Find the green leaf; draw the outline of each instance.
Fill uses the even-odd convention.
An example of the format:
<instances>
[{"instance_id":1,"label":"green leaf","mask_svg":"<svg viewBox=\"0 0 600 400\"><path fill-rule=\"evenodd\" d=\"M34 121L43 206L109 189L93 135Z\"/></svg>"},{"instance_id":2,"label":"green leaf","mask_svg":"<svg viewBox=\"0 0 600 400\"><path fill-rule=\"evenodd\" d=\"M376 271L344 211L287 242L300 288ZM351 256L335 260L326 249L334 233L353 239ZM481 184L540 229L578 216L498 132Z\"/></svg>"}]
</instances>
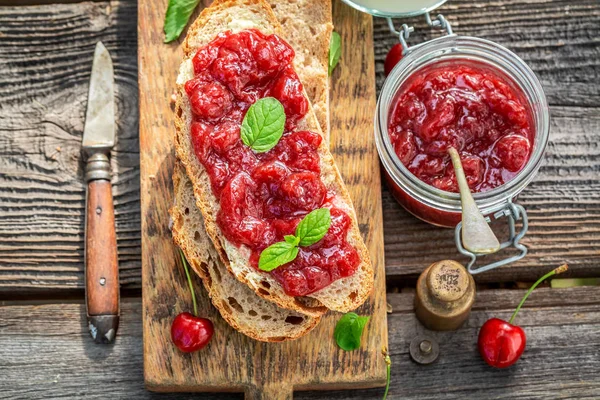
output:
<instances>
[{"instance_id":1,"label":"green leaf","mask_svg":"<svg viewBox=\"0 0 600 400\"><path fill-rule=\"evenodd\" d=\"M341 53L341 39L340 35L336 32L332 32L330 42L330 46L328 58L328 74L330 77L334 69L337 65L339 61Z\"/></svg>"},{"instance_id":2,"label":"green leaf","mask_svg":"<svg viewBox=\"0 0 600 400\"><path fill-rule=\"evenodd\" d=\"M286 242L295 246L299 246L298 245L301 239L293 235L287 235L283 237Z\"/></svg>"},{"instance_id":3,"label":"green leaf","mask_svg":"<svg viewBox=\"0 0 600 400\"><path fill-rule=\"evenodd\" d=\"M322 208L313 211L305 216L296 229L296 235L288 235L284 236L284 241L275 243L270 246L261 252L259 260L259 269L269 272L283 265L292 261L297 257L299 250L298 245L307 246L316 243L324 237L330 227L331 221L329 208Z\"/></svg>"},{"instance_id":4,"label":"green leaf","mask_svg":"<svg viewBox=\"0 0 600 400\"><path fill-rule=\"evenodd\" d=\"M168 43L179 38L195 8L196 8L200 0L169 0L167 11L165 16L164 27L165 38L164 42Z\"/></svg>"},{"instance_id":5,"label":"green leaf","mask_svg":"<svg viewBox=\"0 0 600 400\"><path fill-rule=\"evenodd\" d=\"M351 312L344 315L337 323L334 332L334 337L338 346L345 351L351 351L359 348L363 331L370 318L369 316L360 316L355 313Z\"/></svg>"},{"instance_id":6,"label":"green leaf","mask_svg":"<svg viewBox=\"0 0 600 400\"><path fill-rule=\"evenodd\" d=\"M241 136L243 143L260 153L268 151L278 143L284 131L286 117L283 105L276 99L271 97L267 97L259 100L250 107L244 117L241 128Z\"/></svg>"},{"instance_id":7,"label":"green leaf","mask_svg":"<svg viewBox=\"0 0 600 400\"><path fill-rule=\"evenodd\" d=\"M275 243L262 251L259 260L259 269L267 272L292 261L297 257L299 250L297 246L284 241Z\"/></svg>"},{"instance_id":8,"label":"green leaf","mask_svg":"<svg viewBox=\"0 0 600 400\"><path fill-rule=\"evenodd\" d=\"M326 208L321 208L313 211L306 215L296 228L296 237L299 237L299 246L309 246L321 240L325 236L329 229L331 224L330 210Z\"/></svg>"}]
</instances>

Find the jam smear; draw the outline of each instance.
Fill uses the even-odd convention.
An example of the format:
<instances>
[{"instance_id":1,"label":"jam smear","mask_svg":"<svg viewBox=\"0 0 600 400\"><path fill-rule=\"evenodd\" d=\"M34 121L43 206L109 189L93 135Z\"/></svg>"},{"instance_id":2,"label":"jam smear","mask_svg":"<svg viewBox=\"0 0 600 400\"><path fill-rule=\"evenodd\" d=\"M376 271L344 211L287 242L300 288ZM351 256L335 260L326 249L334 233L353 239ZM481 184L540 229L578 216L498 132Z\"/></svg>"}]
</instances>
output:
<instances>
[{"instance_id":1,"label":"jam smear","mask_svg":"<svg viewBox=\"0 0 600 400\"><path fill-rule=\"evenodd\" d=\"M185 90L189 98L193 115L191 134L194 152L208 173L213 193L219 199L221 208L217 216L217 223L227 240L238 246L244 245L251 249L250 264L257 269L261 251L294 232L297 225L306 214L318 208L326 207L330 209L332 222L329 231L322 240L310 246L300 248L298 257L293 261L270 272L282 285L286 293L293 296L307 295L327 286L336 280L354 274L360 262L357 250L346 241L351 224L350 216L333 204L336 194L327 190L320 177L320 160L318 149L323 139L318 133L296 130L297 124L308 112L309 104L304 95L302 85L292 66L294 52L290 46L276 35L265 35L256 30L246 30L238 33L225 32L218 35L211 43L199 50L192 60L196 76L185 84ZM254 102L263 97L274 97L282 103L286 114L285 131L279 143L272 149L264 153L256 153L240 140L240 127L245 113Z\"/></svg>"},{"instance_id":2,"label":"jam smear","mask_svg":"<svg viewBox=\"0 0 600 400\"><path fill-rule=\"evenodd\" d=\"M437 65L418 72L400 89L391 109L388 129L394 149L402 163L417 177L424 182L445 191L459 192L454 171L447 151L450 146L455 147L460 155L469 186L474 193L488 191L513 179L529 160L534 133L530 110L522 93L518 92L499 75L489 69L468 65Z\"/></svg>"}]
</instances>

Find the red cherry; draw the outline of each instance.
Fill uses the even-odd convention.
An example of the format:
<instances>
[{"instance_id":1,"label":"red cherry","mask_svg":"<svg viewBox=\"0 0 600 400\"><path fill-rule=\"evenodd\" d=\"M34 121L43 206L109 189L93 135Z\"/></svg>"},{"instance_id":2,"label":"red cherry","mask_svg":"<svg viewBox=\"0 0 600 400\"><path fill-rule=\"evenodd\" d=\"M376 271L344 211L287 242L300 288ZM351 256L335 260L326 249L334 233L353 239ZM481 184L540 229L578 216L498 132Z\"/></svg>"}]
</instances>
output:
<instances>
[{"instance_id":1,"label":"red cherry","mask_svg":"<svg viewBox=\"0 0 600 400\"><path fill-rule=\"evenodd\" d=\"M514 364L520 357L525 349L526 341L526 335L522 328L511 324L498 318L492 318L485 322L479 333L478 342L479 351L483 359L491 366L499 368L505 368Z\"/></svg>"},{"instance_id":2,"label":"red cherry","mask_svg":"<svg viewBox=\"0 0 600 400\"><path fill-rule=\"evenodd\" d=\"M214 327L212 322L208 319L197 317L188 312L183 312L176 316L172 323L171 332L171 338L175 345L183 352L190 353L204 348L210 341L214 332Z\"/></svg>"},{"instance_id":3,"label":"red cherry","mask_svg":"<svg viewBox=\"0 0 600 400\"><path fill-rule=\"evenodd\" d=\"M403 49L401 44L398 43L392 47L389 51L386 57L384 64L384 70L385 76L388 76L396 64L402 59L402 55Z\"/></svg>"},{"instance_id":4,"label":"red cherry","mask_svg":"<svg viewBox=\"0 0 600 400\"><path fill-rule=\"evenodd\" d=\"M504 368L511 366L521 357L526 345L526 335L522 328L512 324L517 314L528 297L537 286L545 280L553 275L562 273L568 270L567 264L564 264L559 267L549 272L536 281L527 292L519 304L508 322L495 318L486 321L480 330L478 338L478 347L480 354L486 363L493 367Z\"/></svg>"}]
</instances>

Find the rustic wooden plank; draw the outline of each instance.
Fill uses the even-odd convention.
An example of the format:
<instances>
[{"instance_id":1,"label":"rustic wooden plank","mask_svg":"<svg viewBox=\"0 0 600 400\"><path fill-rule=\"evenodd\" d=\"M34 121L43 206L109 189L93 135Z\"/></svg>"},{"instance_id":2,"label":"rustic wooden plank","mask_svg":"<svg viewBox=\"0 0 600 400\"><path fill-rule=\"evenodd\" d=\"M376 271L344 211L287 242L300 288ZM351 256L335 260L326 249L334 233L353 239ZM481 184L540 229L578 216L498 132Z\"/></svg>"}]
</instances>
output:
<instances>
[{"instance_id":1,"label":"rustic wooden plank","mask_svg":"<svg viewBox=\"0 0 600 400\"><path fill-rule=\"evenodd\" d=\"M495 41L513 50L528 63L540 78L549 100L552 118L549 148L538 177L519 197L519 201L529 212L530 230L523 242L529 247L529 255L519 263L476 276L477 282L492 282L522 280L535 280L540 274L564 261L570 263L572 276L596 276L600 274L600 210L597 199L600 193L600 150L597 145L600 129L600 85L596 82L600 70L600 3L592 0L579 2L555 1L489 2L461 0L447 3L439 10L452 22L456 34L480 37ZM388 277L395 278L406 277L415 278L428 265L442 258L453 258L467 262L455 249L452 231L437 228L416 220L397 204L387 189L384 189L383 204L386 258ZM398 39L389 33L385 19L375 19L375 36L378 88L383 84L383 61L388 50ZM416 32L410 36L409 43L416 44L440 34L425 25L423 18L413 18L403 22L415 25Z\"/></svg>"},{"instance_id":2,"label":"rustic wooden plank","mask_svg":"<svg viewBox=\"0 0 600 400\"><path fill-rule=\"evenodd\" d=\"M144 387L142 353L142 314L141 299L122 299L120 327L115 345L96 345L87 331L84 303L76 303L37 305L15 304L10 305L0 304L0 391L3 399L47 399L51 398L94 399L101 400L113 398L120 399L196 399L198 394L160 395L149 393ZM239 395L206 395L205 399L242 399Z\"/></svg>"},{"instance_id":3,"label":"rustic wooden plank","mask_svg":"<svg viewBox=\"0 0 600 400\"><path fill-rule=\"evenodd\" d=\"M560 289L560 293L555 289L539 286L530 296L527 301L528 306L533 308L550 307L558 308L562 306L569 307L585 306L596 304L600 304L600 288L585 286ZM491 310L508 310L516 308L525 291L501 289L494 289L490 290L478 290L476 293L476 300L473 305L472 310L488 311ZM399 296L398 293L388 294L388 302L392 308L394 314L413 312L413 297L414 289L403 289Z\"/></svg>"},{"instance_id":4,"label":"rustic wooden plank","mask_svg":"<svg viewBox=\"0 0 600 400\"><path fill-rule=\"evenodd\" d=\"M106 43L114 58L118 91L119 124L119 143L113 155L114 177L121 283L124 288L140 288L140 224L137 125L136 4L131 0L0 8L0 192L0 292L70 289L81 295L83 288L83 220L84 194L78 148L83 127L88 82L94 45L99 38ZM589 0L575 3L563 0L542 1L526 0L520 2L451 0L441 10L453 24L457 33L484 37L508 46L528 62L541 78L552 106L552 126L549 153L538 178L519 199L530 211L533 227L526 240L532 253L520 264L478 277L479 281L531 280L542 271L565 259L571 264L574 276L597 276L600 236L598 232L599 215L598 202L600 167L597 139L600 126L600 87L597 82L600 60L600 2ZM407 215L384 189L383 197L387 268L388 276L395 278L415 277L430 262L455 255L450 232L428 226ZM384 20L374 19L377 82L382 83L382 60L395 39L390 35ZM436 35L418 18L409 20L417 25L410 44Z\"/></svg>"},{"instance_id":5,"label":"rustic wooden plank","mask_svg":"<svg viewBox=\"0 0 600 400\"><path fill-rule=\"evenodd\" d=\"M83 288L83 237L85 193L80 148L94 47L98 40L102 40L110 51L115 63L118 140L112 155L113 183L121 276L121 282L126 287L133 283L139 284L139 166L137 134L137 111L135 47L136 43L135 24L125 22L137 13L135 1L25 7L0 7L0 157L0 284L4 290L46 288Z\"/></svg>"},{"instance_id":6,"label":"rustic wooden plank","mask_svg":"<svg viewBox=\"0 0 600 400\"><path fill-rule=\"evenodd\" d=\"M371 17L361 13L336 0L333 7L333 18L344 43L341 57L362 66L360 74L348 65L340 66L332 76L331 107L331 146L357 211L359 225L372 259L376 275L373 293L356 313L371 316L366 332L365 346L359 351L347 353L337 347L330 336L340 315L331 313L323 317L318 326L305 336L293 342L277 343L263 343L252 340L235 331L216 316L207 296L199 298L199 313L213 317L218 331L205 351L185 357L171 344L169 332L173 314L189 306L187 285L179 270L173 268L176 252L168 225L168 209L173 204L172 169L174 158L174 114L169 103L182 53L175 44L168 46L162 40L162 19L166 6L165 1L140 2L139 14L140 122L140 149L143 264L144 342L144 375L147 386L155 391L245 391L246 395L271 389L263 398L289 398L294 390L384 386L386 373L384 361L379 350L387 344L387 333L382 221L380 199L381 185L378 171L379 163L372 135L361 135L366 131L371 131L373 122L370 110L376 105ZM165 310L165 304L174 304L172 308ZM154 62L160 57L161 63Z\"/></svg>"},{"instance_id":7,"label":"rustic wooden plank","mask_svg":"<svg viewBox=\"0 0 600 400\"><path fill-rule=\"evenodd\" d=\"M60 1L52 0L0 0L0 6L29 6L34 5L32 6L47 4L52 4L63 3L61 4L70 3L81 3L83 0L58 0ZM88 0L94 2L101 1L103 0Z\"/></svg>"},{"instance_id":8,"label":"rustic wooden plank","mask_svg":"<svg viewBox=\"0 0 600 400\"><path fill-rule=\"evenodd\" d=\"M394 312L388 316L392 357L392 383L390 399L558 399L594 399L600 391L600 378L597 373L600 368L600 287L580 287L571 289L542 289L531 296L519 315L518 323L525 327L528 337L528 347L523 357L515 367L505 370L492 370L481 361L475 347L478 328L489 316L507 318L524 290L499 290L479 291L473 314L463 328L454 333L432 334L440 342L441 354L437 362L429 366L419 366L411 361L407 352L408 343L423 330L410 311L413 294L393 293L388 295L389 302L394 305ZM108 347L94 345L86 332L84 303L46 304L0 303L0 384L1 397L8 399L82 398L97 399L115 398L142 399L198 399L198 394L158 395L145 391L142 382L142 307L140 299L124 299L122 306L123 316L116 344ZM324 392L297 392L294 399L381 399L382 389ZM202 399L242 399L238 394L203 395Z\"/></svg>"}]
</instances>

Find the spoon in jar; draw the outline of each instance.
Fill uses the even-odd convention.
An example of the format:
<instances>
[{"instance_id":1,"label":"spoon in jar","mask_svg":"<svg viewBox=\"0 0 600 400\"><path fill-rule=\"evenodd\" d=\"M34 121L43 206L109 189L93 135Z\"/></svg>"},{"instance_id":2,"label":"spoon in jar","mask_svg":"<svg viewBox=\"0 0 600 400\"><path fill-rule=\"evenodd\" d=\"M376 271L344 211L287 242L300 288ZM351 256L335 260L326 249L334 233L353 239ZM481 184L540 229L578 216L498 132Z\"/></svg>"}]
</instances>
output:
<instances>
[{"instance_id":1,"label":"spoon in jar","mask_svg":"<svg viewBox=\"0 0 600 400\"><path fill-rule=\"evenodd\" d=\"M474 201L466 179L460 156L455 148L449 147L448 152L452 161L460 193L462 209L462 241L464 248L476 254L490 254L500 250L500 243Z\"/></svg>"}]
</instances>

